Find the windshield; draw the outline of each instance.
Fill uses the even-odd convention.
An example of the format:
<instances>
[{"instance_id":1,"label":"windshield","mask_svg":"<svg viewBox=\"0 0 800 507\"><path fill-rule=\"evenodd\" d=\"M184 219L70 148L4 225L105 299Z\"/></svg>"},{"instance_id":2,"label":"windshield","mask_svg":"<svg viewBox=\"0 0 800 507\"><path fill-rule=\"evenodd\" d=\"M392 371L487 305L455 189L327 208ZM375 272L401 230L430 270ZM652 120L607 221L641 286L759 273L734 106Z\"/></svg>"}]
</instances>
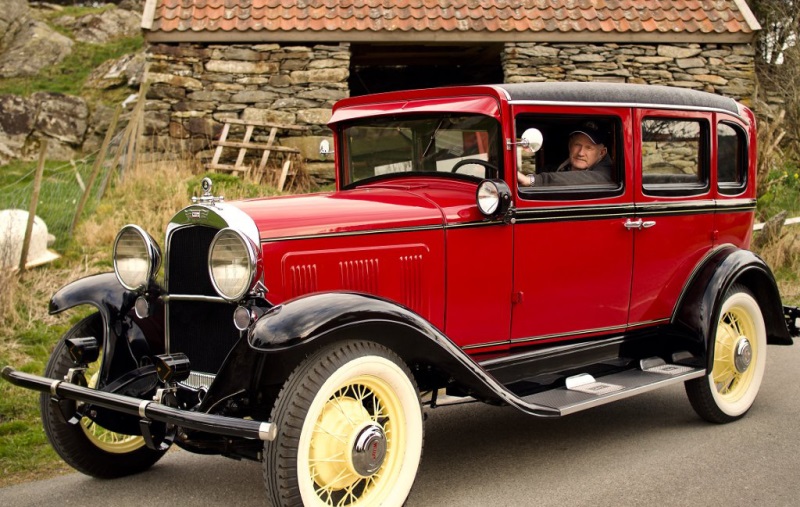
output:
<instances>
[{"instance_id":1,"label":"windshield","mask_svg":"<svg viewBox=\"0 0 800 507\"><path fill-rule=\"evenodd\" d=\"M481 115L446 115L381 118L373 118L349 125L343 131L344 156L343 163L343 184L349 186L366 179L388 175L410 175L423 173L441 175L459 174L479 178L500 177L500 139L499 124L496 119ZM477 163L462 162L469 160Z\"/></svg>"}]
</instances>

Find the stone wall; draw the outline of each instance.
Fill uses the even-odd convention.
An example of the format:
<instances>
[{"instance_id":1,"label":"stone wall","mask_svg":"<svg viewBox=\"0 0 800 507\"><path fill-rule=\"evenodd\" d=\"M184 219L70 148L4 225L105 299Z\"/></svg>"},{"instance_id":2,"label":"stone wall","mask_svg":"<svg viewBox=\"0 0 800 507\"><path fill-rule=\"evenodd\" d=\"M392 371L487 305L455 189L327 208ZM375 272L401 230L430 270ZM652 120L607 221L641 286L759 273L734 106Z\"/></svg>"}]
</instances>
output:
<instances>
[{"instance_id":1,"label":"stone wall","mask_svg":"<svg viewBox=\"0 0 800 507\"><path fill-rule=\"evenodd\" d=\"M349 95L348 84L350 57L349 43L340 45L286 46L275 44L251 45L154 44L148 50L148 79L150 83L145 118L147 135L154 150L194 155L206 160L212 155L211 142L218 138L225 118L232 118L308 126L307 133L295 132L281 138L281 144L299 148L311 169L330 176L330 162L319 165L318 144L329 132L326 126L334 102ZM502 58L506 83L548 81L595 81L658 84L696 89L724 95L750 105L755 89L754 48L746 44L577 44L514 43L506 45Z\"/></svg>"},{"instance_id":2,"label":"stone wall","mask_svg":"<svg viewBox=\"0 0 800 507\"><path fill-rule=\"evenodd\" d=\"M727 96L751 106L756 87L754 48L747 44L578 44L517 43L506 45L503 56L503 65L506 83L515 83L550 81L594 81L667 85L701 90Z\"/></svg>"},{"instance_id":3,"label":"stone wall","mask_svg":"<svg viewBox=\"0 0 800 507\"><path fill-rule=\"evenodd\" d=\"M280 132L280 144L298 148L307 161L317 161L319 141L330 133L325 125L329 119L333 103L349 95L348 85L350 56L349 45L282 46L277 44L251 45L237 45L155 44L148 49L148 89L145 119L145 130L150 146L157 150L167 148L207 158L211 155L211 142L219 137L224 120L231 118L309 127L306 132Z\"/></svg>"}]
</instances>

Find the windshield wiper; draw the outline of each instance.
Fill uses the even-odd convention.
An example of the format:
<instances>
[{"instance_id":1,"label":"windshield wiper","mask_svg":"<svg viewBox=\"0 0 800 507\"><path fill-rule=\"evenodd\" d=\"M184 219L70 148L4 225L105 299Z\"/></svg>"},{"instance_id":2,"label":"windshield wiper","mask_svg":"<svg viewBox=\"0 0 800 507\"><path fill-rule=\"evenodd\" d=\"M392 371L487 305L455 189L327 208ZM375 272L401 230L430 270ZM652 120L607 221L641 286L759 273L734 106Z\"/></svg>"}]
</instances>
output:
<instances>
[{"instance_id":1,"label":"windshield wiper","mask_svg":"<svg viewBox=\"0 0 800 507\"><path fill-rule=\"evenodd\" d=\"M426 156L435 139L436 135L441 127L445 120L444 118L441 118L432 134L428 143L425 149L422 154L421 158L424 159Z\"/></svg>"}]
</instances>

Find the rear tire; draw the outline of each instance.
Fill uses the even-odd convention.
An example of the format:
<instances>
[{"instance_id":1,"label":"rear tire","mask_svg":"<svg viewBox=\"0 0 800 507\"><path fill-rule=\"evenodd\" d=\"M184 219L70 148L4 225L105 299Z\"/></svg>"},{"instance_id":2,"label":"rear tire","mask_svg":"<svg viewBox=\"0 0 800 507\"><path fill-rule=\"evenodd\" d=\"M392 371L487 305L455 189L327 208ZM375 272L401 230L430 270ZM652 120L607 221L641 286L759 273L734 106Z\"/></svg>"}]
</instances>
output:
<instances>
[{"instance_id":1,"label":"rear tire","mask_svg":"<svg viewBox=\"0 0 800 507\"><path fill-rule=\"evenodd\" d=\"M276 506L400 506L404 503L414 482L423 446L422 411L414 379L404 362L386 347L368 341L342 342L319 350L295 369L286 382L275 403L271 419L279 430L275 441L265 443L263 470L268 499Z\"/></svg>"},{"instance_id":2,"label":"rear tire","mask_svg":"<svg viewBox=\"0 0 800 507\"><path fill-rule=\"evenodd\" d=\"M165 451L156 451L146 447L142 436L123 435L106 430L84 416L78 424L64 423L60 416L50 404L50 395L44 392L40 397L40 405L44 429L52 446L65 462L82 473L99 478L115 478L135 474L148 469L162 457ZM99 314L93 314L72 327L59 341L48 362L44 376L55 379L63 379L73 364L64 342L65 338L88 336L103 337L103 322ZM87 376L89 387L93 386L92 372L96 372L99 367L100 359L95 363L88 365Z\"/></svg>"},{"instance_id":3,"label":"rear tire","mask_svg":"<svg viewBox=\"0 0 800 507\"><path fill-rule=\"evenodd\" d=\"M707 376L687 381L685 385L690 402L695 411L705 420L715 423L727 423L740 419L749 411L758 393L765 369L767 345L764 320L758 303L746 286L734 285L728 292L721 308L715 336L713 369Z\"/></svg>"}]
</instances>

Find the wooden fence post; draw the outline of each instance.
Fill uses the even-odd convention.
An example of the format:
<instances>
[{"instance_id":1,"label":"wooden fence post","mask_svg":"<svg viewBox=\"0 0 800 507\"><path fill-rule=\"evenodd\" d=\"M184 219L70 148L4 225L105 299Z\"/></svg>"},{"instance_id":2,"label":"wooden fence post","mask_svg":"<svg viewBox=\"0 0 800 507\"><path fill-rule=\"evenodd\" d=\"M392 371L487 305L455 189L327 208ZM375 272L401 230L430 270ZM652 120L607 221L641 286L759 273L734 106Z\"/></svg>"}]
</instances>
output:
<instances>
[{"instance_id":1,"label":"wooden fence post","mask_svg":"<svg viewBox=\"0 0 800 507\"><path fill-rule=\"evenodd\" d=\"M34 184L29 207L29 215L22 247L19 269L20 273L25 270L26 262L31 239L34 220L37 208L44 167L46 159L47 143L47 139L42 139L42 143L40 153L37 169L35 175Z\"/></svg>"},{"instance_id":2,"label":"wooden fence post","mask_svg":"<svg viewBox=\"0 0 800 507\"><path fill-rule=\"evenodd\" d=\"M68 232L68 236L71 237L90 195L94 184L103 165L110 141L113 137L119 117L121 113L121 106L117 106L110 125L105 137L98 155L95 161L91 175L80 202L77 208L71 225Z\"/></svg>"}]
</instances>

